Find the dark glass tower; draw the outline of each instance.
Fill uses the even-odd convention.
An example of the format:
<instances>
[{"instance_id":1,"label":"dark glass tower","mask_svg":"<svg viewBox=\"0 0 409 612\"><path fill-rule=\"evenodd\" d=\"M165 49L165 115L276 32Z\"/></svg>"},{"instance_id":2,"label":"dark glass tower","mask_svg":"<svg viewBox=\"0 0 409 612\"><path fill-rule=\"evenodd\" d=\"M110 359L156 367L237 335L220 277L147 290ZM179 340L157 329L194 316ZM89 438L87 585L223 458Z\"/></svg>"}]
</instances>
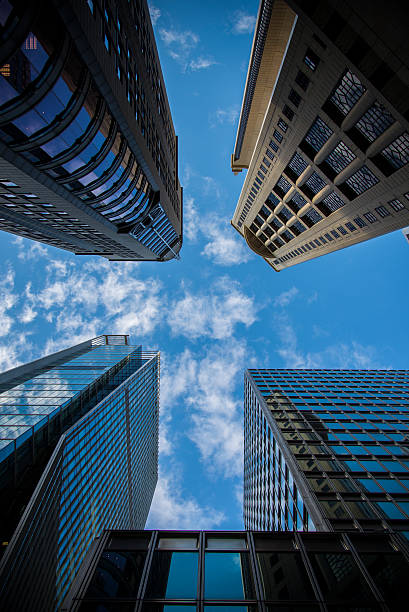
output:
<instances>
[{"instance_id":1,"label":"dark glass tower","mask_svg":"<svg viewBox=\"0 0 409 612\"><path fill-rule=\"evenodd\" d=\"M250 529L328 531L348 530L393 532L404 539L409 537L409 372L401 370L249 370L245 376L245 417L244 510L245 526Z\"/></svg>"},{"instance_id":2,"label":"dark glass tower","mask_svg":"<svg viewBox=\"0 0 409 612\"><path fill-rule=\"evenodd\" d=\"M0 566L0 600L4 610L51 611L58 608L94 538L107 528L143 529L157 481L159 397L159 353L142 351L142 346L129 346L127 336L101 336L0 375L0 446L1 538L5 550Z\"/></svg>"},{"instance_id":3,"label":"dark glass tower","mask_svg":"<svg viewBox=\"0 0 409 612\"><path fill-rule=\"evenodd\" d=\"M178 179L177 139L175 135L146 0L104 0L41 0L32 3L20 0L5 0L0 7L0 229L81 254L96 254L112 260L167 260L177 256L182 244L182 192Z\"/></svg>"},{"instance_id":4,"label":"dark glass tower","mask_svg":"<svg viewBox=\"0 0 409 612\"><path fill-rule=\"evenodd\" d=\"M390 612L406 609L409 592L407 576L409 571L408 550L390 534L266 532L149 532L117 532L105 532L95 544L62 607L61 612L109 611L118 610L151 612L176 610L216 612L228 611L269 612Z\"/></svg>"}]
</instances>

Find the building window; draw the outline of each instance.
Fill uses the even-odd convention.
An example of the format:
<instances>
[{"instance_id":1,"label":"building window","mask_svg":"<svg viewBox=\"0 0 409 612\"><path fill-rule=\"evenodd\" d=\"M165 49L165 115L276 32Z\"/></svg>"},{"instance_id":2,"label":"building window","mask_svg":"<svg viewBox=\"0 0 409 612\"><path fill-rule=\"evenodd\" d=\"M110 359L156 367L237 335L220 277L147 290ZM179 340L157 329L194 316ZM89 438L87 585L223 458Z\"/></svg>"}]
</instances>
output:
<instances>
[{"instance_id":1,"label":"building window","mask_svg":"<svg viewBox=\"0 0 409 612\"><path fill-rule=\"evenodd\" d=\"M293 233L297 236L301 234L302 232L306 230L306 228L301 222L297 220L290 228Z\"/></svg>"},{"instance_id":2,"label":"building window","mask_svg":"<svg viewBox=\"0 0 409 612\"><path fill-rule=\"evenodd\" d=\"M324 188L328 184L315 172L313 172L306 182L301 186L301 190L311 199Z\"/></svg>"},{"instance_id":3,"label":"building window","mask_svg":"<svg viewBox=\"0 0 409 612\"><path fill-rule=\"evenodd\" d=\"M278 127L284 132L286 132L288 128L288 124L281 118L280 118L277 123Z\"/></svg>"},{"instance_id":4,"label":"building window","mask_svg":"<svg viewBox=\"0 0 409 612\"><path fill-rule=\"evenodd\" d=\"M342 122L343 118L348 114L358 101L366 90L366 88L357 77L349 70L347 70L326 102L323 107L325 111L338 125Z\"/></svg>"},{"instance_id":5,"label":"building window","mask_svg":"<svg viewBox=\"0 0 409 612\"><path fill-rule=\"evenodd\" d=\"M282 175L273 189L281 198L292 188L291 183L286 180Z\"/></svg>"},{"instance_id":6,"label":"building window","mask_svg":"<svg viewBox=\"0 0 409 612\"><path fill-rule=\"evenodd\" d=\"M317 223L323 218L314 208L310 208L307 212L302 215L301 220L309 227L311 227Z\"/></svg>"},{"instance_id":7,"label":"building window","mask_svg":"<svg viewBox=\"0 0 409 612\"><path fill-rule=\"evenodd\" d=\"M268 169L271 165L270 161L264 157L263 159L263 163Z\"/></svg>"},{"instance_id":8,"label":"building window","mask_svg":"<svg viewBox=\"0 0 409 612\"><path fill-rule=\"evenodd\" d=\"M354 222L361 228L366 226L367 225L363 220L362 218L358 217L356 218L354 218Z\"/></svg>"},{"instance_id":9,"label":"building window","mask_svg":"<svg viewBox=\"0 0 409 612\"><path fill-rule=\"evenodd\" d=\"M345 225L351 232L356 231L357 228L350 222L346 222Z\"/></svg>"},{"instance_id":10,"label":"building window","mask_svg":"<svg viewBox=\"0 0 409 612\"><path fill-rule=\"evenodd\" d=\"M272 150L268 149L266 151L266 155L272 160L274 160L275 156L274 155L271 151Z\"/></svg>"},{"instance_id":11,"label":"building window","mask_svg":"<svg viewBox=\"0 0 409 612\"><path fill-rule=\"evenodd\" d=\"M293 239L295 237L287 230L285 230L281 235L280 233L280 237L287 243Z\"/></svg>"},{"instance_id":12,"label":"building window","mask_svg":"<svg viewBox=\"0 0 409 612\"><path fill-rule=\"evenodd\" d=\"M278 218L285 223L290 219L293 217L293 213L285 206L284 206L277 215Z\"/></svg>"},{"instance_id":13,"label":"building window","mask_svg":"<svg viewBox=\"0 0 409 612\"><path fill-rule=\"evenodd\" d=\"M396 199L388 202L389 206L396 212L398 212L401 210L405 209L405 207L401 201L397 199Z\"/></svg>"},{"instance_id":14,"label":"building window","mask_svg":"<svg viewBox=\"0 0 409 612\"><path fill-rule=\"evenodd\" d=\"M291 89L289 95L288 94L288 98L294 105L294 106L298 107L302 100L301 96L295 91L296 90Z\"/></svg>"},{"instance_id":15,"label":"building window","mask_svg":"<svg viewBox=\"0 0 409 612\"><path fill-rule=\"evenodd\" d=\"M321 149L331 136L333 132L325 122L318 116L307 133L304 139L300 145L300 148L313 159L316 153Z\"/></svg>"},{"instance_id":16,"label":"building window","mask_svg":"<svg viewBox=\"0 0 409 612\"><path fill-rule=\"evenodd\" d=\"M297 179L304 171L308 166L308 164L299 153L296 152L291 159L284 171L291 180L296 181Z\"/></svg>"},{"instance_id":17,"label":"building window","mask_svg":"<svg viewBox=\"0 0 409 612\"><path fill-rule=\"evenodd\" d=\"M373 105L366 111L359 121L355 124L354 128L360 132L368 144L374 141L394 123L395 119L383 105L376 101L375 101ZM351 130L351 137L353 138L353 130Z\"/></svg>"},{"instance_id":18,"label":"building window","mask_svg":"<svg viewBox=\"0 0 409 612\"><path fill-rule=\"evenodd\" d=\"M386 176L388 176L409 162L409 133L405 132L384 149L378 155L373 158L373 162L379 167Z\"/></svg>"},{"instance_id":19,"label":"building window","mask_svg":"<svg viewBox=\"0 0 409 612\"><path fill-rule=\"evenodd\" d=\"M351 150L344 142L340 141L333 151L328 156L320 166L321 169L332 179L349 165L352 161L356 159L356 155Z\"/></svg>"},{"instance_id":20,"label":"building window","mask_svg":"<svg viewBox=\"0 0 409 612\"><path fill-rule=\"evenodd\" d=\"M307 201L300 193L296 192L295 192L291 199L287 203L287 204L291 210L296 213L307 203Z\"/></svg>"},{"instance_id":21,"label":"building window","mask_svg":"<svg viewBox=\"0 0 409 612\"><path fill-rule=\"evenodd\" d=\"M303 60L306 65L313 71L315 71L320 63L320 59L316 53L309 48L308 48Z\"/></svg>"},{"instance_id":22,"label":"building window","mask_svg":"<svg viewBox=\"0 0 409 612\"><path fill-rule=\"evenodd\" d=\"M291 122L294 117L295 113L294 112L288 105L284 105L282 112Z\"/></svg>"},{"instance_id":23,"label":"building window","mask_svg":"<svg viewBox=\"0 0 409 612\"><path fill-rule=\"evenodd\" d=\"M276 130L274 130L273 135L274 138L280 143L282 142L283 138L282 134Z\"/></svg>"},{"instance_id":24,"label":"building window","mask_svg":"<svg viewBox=\"0 0 409 612\"><path fill-rule=\"evenodd\" d=\"M368 211L368 212L363 214L363 215L368 222L373 223L377 221L377 218L372 212Z\"/></svg>"},{"instance_id":25,"label":"building window","mask_svg":"<svg viewBox=\"0 0 409 612\"><path fill-rule=\"evenodd\" d=\"M331 233L334 238L339 238L339 235L337 231L335 230L331 230Z\"/></svg>"},{"instance_id":26,"label":"building window","mask_svg":"<svg viewBox=\"0 0 409 612\"><path fill-rule=\"evenodd\" d=\"M339 209L345 205L345 202L334 192L330 192L322 201L329 210L330 212L334 212Z\"/></svg>"},{"instance_id":27,"label":"building window","mask_svg":"<svg viewBox=\"0 0 409 612\"><path fill-rule=\"evenodd\" d=\"M379 182L379 180L365 164L357 171L353 174L340 186L340 190L351 200L369 189Z\"/></svg>"},{"instance_id":28,"label":"building window","mask_svg":"<svg viewBox=\"0 0 409 612\"><path fill-rule=\"evenodd\" d=\"M310 82L309 78L300 70L299 70L295 79L295 81L300 88L304 91L306 91Z\"/></svg>"},{"instance_id":29,"label":"building window","mask_svg":"<svg viewBox=\"0 0 409 612\"><path fill-rule=\"evenodd\" d=\"M279 148L277 144L277 143L272 140L271 140L269 144L269 147L274 150L272 151L278 152ZM282 141L282 136L276 131L279 136L280 139L280 136ZM268 150L267 153L268 155ZM281 142L280 140L279 142Z\"/></svg>"},{"instance_id":30,"label":"building window","mask_svg":"<svg viewBox=\"0 0 409 612\"><path fill-rule=\"evenodd\" d=\"M381 206L375 208L375 210L379 215L382 218L384 218L390 215L390 213L386 208L386 207L381 205Z\"/></svg>"},{"instance_id":31,"label":"building window","mask_svg":"<svg viewBox=\"0 0 409 612\"><path fill-rule=\"evenodd\" d=\"M337 229L340 233L341 234L343 235L347 235L347 232L343 226L338 226Z\"/></svg>"}]
</instances>

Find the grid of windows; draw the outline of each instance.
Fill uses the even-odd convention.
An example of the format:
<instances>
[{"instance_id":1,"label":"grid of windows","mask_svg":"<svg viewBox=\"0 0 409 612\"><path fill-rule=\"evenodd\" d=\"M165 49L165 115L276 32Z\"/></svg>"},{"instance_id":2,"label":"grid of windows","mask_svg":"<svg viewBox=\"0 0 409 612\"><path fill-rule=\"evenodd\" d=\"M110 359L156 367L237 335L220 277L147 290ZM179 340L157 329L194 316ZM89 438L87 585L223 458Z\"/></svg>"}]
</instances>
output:
<instances>
[{"instance_id":1,"label":"grid of windows","mask_svg":"<svg viewBox=\"0 0 409 612\"><path fill-rule=\"evenodd\" d=\"M389 163L394 169L398 169L406 165L409 161L409 133L405 132L384 149L382 150L381 154Z\"/></svg>"},{"instance_id":2,"label":"grid of windows","mask_svg":"<svg viewBox=\"0 0 409 612\"><path fill-rule=\"evenodd\" d=\"M304 159L299 153L295 152L287 166L285 172L292 180L296 180L304 171L308 167L308 163Z\"/></svg>"},{"instance_id":3,"label":"grid of windows","mask_svg":"<svg viewBox=\"0 0 409 612\"><path fill-rule=\"evenodd\" d=\"M277 123L278 127L284 132L286 132L288 128L288 124L281 118L280 118Z\"/></svg>"},{"instance_id":4,"label":"grid of windows","mask_svg":"<svg viewBox=\"0 0 409 612\"><path fill-rule=\"evenodd\" d=\"M314 517L321 516L327 528L337 529L341 526L356 529L357 522L362 529L392 529L406 539L409 526L409 371L341 370L251 370L247 377L250 390L245 397L245 418L249 419L251 407L267 421L267 433L260 432L259 442L263 459L249 464L254 472L245 483L245 494L254 504L246 509L258 518L245 524L255 528L266 528L266 483L265 449L267 436L274 436L284 457L293 456L300 472L292 471L292 480L303 492L301 473L307 478L317 500L317 515L310 505L309 511ZM247 432L245 440L248 444L248 456L255 449Z\"/></svg>"},{"instance_id":5,"label":"grid of windows","mask_svg":"<svg viewBox=\"0 0 409 612\"><path fill-rule=\"evenodd\" d=\"M144 527L157 479L157 462L159 353L141 352L141 347L119 346L96 346L84 354L61 364L2 392L3 411L15 416L22 413L21 420L39 412L41 416L50 415L49 432L59 416L65 423L65 433L59 438L57 447L30 502L28 515L13 538L13 554L6 558L2 568L1 595L5 608L12 609L13 593L24 591L25 597L39 603L36 609L51 610L59 608L93 540L110 524L120 528ZM43 422L37 420L34 430L38 442L39 426L44 428ZM13 407L23 396L27 411L20 405L13 411ZM17 429L24 436L21 425L7 424L8 429ZM29 443L29 455L33 451Z\"/></svg>"},{"instance_id":6,"label":"grid of windows","mask_svg":"<svg viewBox=\"0 0 409 612\"><path fill-rule=\"evenodd\" d=\"M69 612L91 610L131 610L140 609L144 612L185 608L189 612L195 610L230 610L256 612L263 609L317 612L322 609L335 610L404 609L408 596L407 576L409 569L406 546L387 534L321 533L292 533L165 531L113 532L107 533L81 571L86 580L71 591L64 606Z\"/></svg>"},{"instance_id":7,"label":"grid of windows","mask_svg":"<svg viewBox=\"0 0 409 612\"><path fill-rule=\"evenodd\" d=\"M304 184L301 186L301 190L306 193L308 197L312 197L321 191L327 184L319 175L319 174L314 171Z\"/></svg>"},{"instance_id":8,"label":"grid of windows","mask_svg":"<svg viewBox=\"0 0 409 612\"><path fill-rule=\"evenodd\" d=\"M340 196L333 191L328 194L322 201L328 208L331 212L334 212L339 209L345 205L345 203Z\"/></svg>"}]
</instances>

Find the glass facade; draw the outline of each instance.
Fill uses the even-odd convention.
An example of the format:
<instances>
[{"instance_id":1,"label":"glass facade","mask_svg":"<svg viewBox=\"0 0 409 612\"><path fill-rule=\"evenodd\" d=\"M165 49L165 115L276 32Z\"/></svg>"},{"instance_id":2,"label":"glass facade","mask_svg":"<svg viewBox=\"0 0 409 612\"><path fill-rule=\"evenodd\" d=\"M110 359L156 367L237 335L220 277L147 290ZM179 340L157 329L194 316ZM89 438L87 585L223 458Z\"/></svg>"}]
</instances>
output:
<instances>
[{"instance_id":1,"label":"glass facade","mask_svg":"<svg viewBox=\"0 0 409 612\"><path fill-rule=\"evenodd\" d=\"M407 578L409 569L408 550L391 536L385 534L321 533L213 532L145 532L109 532L104 535L93 554L84 565L81 580L77 580L62 607L65 612L104 612L119 611L168 612L184 610L216 612L257 612L310 612L344 610L351 612L399 610L409 596ZM166 551L161 544L165 538Z\"/></svg>"},{"instance_id":2,"label":"glass facade","mask_svg":"<svg viewBox=\"0 0 409 612\"><path fill-rule=\"evenodd\" d=\"M167 259L176 256L181 244L181 195L177 177L177 145L162 79L146 3L100 2L96 0L71 15L60 12L53 2L44 2L36 19L30 19L18 2L14 7L3 2L0 52L5 61L0 67L0 144L4 144L3 157L14 152L21 160L16 162L20 170L37 177L39 172L48 185L53 184L57 194L69 202L70 208L65 209L63 200L46 201L33 183L35 201L28 203L24 193L19 189L22 179L7 175L16 181L14 191L0 188L0 215L3 208L6 217L2 228L9 231L12 219L21 224L39 221L36 234L43 234L42 241L82 253L94 252L92 247L80 244L91 240L96 254L122 259L142 259L138 254L144 252L147 259ZM85 30L101 34L93 43L95 56L100 56L99 72L95 74L88 66L80 29L75 24L77 19ZM118 100L108 98L101 76L107 71L115 76ZM125 243L103 240L103 225L131 238ZM76 224L75 207L87 213L88 223ZM141 234L141 226L148 230L154 223L155 231L150 231L150 241ZM99 220L99 230L93 224L92 219ZM57 218L64 213L71 218ZM12 203L6 198L15 195ZM141 147L148 149L142 156Z\"/></svg>"},{"instance_id":3,"label":"glass facade","mask_svg":"<svg viewBox=\"0 0 409 612\"><path fill-rule=\"evenodd\" d=\"M246 527L254 529L340 530L344 529L392 531L405 539L409 532L409 371L331 370L249 370L245 380L245 455L244 476L245 490L244 513Z\"/></svg>"},{"instance_id":4,"label":"glass facade","mask_svg":"<svg viewBox=\"0 0 409 612\"><path fill-rule=\"evenodd\" d=\"M58 608L78 570L94 538L107 528L143 528L148 514L157 479L159 353L142 351L140 346L129 346L126 336L103 336L71 350L76 356L66 359L51 356L32 370L26 365L23 372L18 368L3 375L0 397L3 423L1 475L2 494L12 498L12 504L2 504L3 542L9 540L19 516L24 513L6 549L0 566L2 588L1 597L11 610L52 610Z\"/></svg>"}]
</instances>

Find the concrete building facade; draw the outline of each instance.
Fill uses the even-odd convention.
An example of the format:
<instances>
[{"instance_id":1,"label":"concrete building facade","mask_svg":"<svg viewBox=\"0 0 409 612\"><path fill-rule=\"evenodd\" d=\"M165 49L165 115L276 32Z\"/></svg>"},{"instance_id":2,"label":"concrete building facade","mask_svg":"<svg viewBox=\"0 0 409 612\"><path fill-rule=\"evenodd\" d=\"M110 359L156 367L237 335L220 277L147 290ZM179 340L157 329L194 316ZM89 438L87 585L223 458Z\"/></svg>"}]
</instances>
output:
<instances>
[{"instance_id":1,"label":"concrete building facade","mask_svg":"<svg viewBox=\"0 0 409 612\"><path fill-rule=\"evenodd\" d=\"M401 228L409 222L409 106L406 99L409 86L409 50L406 33L401 25L404 21L404 9L393 2L387 13L384 2L320 2L312 3L262 0L257 21L234 152L231 161L233 173L248 169L231 225L245 238L251 249L262 256L276 271ZM384 27L385 19L390 20L396 27Z\"/></svg>"}]
</instances>

